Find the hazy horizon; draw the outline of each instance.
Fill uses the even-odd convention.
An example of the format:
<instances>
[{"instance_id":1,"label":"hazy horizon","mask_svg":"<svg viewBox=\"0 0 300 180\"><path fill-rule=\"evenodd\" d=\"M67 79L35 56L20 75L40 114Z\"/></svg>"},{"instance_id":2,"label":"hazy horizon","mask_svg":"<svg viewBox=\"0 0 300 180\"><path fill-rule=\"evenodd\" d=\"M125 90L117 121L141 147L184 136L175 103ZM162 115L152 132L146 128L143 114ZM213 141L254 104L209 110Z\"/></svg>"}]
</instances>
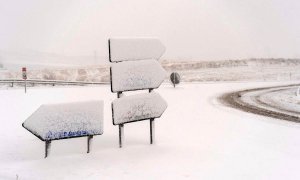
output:
<instances>
[{"instance_id":1,"label":"hazy horizon","mask_svg":"<svg viewBox=\"0 0 300 180\"><path fill-rule=\"evenodd\" d=\"M19 1L6 1L0 0L0 50L15 52L31 51L52 53L64 56L93 56L95 52L101 61L105 61L108 56L107 41L109 37L121 36L130 37L158 37L168 49L161 59L186 60L214 60L260 58L300 58L300 23L298 19L300 12L300 2L293 0L282 1L276 0L262 0L258 1L248 0L243 1L235 0L222 1L218 0L133 0L115 1L117 0L104 1L90 0L82 1L76 0L72 1L64 0L42 1L35 0Z\"/></svg>"}]
</instances>

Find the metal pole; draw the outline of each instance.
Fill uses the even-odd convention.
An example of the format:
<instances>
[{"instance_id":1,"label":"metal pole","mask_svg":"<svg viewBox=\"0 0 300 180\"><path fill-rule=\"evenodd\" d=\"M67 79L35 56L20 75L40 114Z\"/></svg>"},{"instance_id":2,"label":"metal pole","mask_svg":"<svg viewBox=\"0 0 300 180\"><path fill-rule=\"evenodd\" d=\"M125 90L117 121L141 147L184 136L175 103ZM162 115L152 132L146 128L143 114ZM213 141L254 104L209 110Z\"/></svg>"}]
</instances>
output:
<instances>
[{"instance_id":1,"label":"metal pole","mask_svg":"<svg viewBox=\"0 0 300 180\"><path fill-rule=\"evenodd\" d=\"M155 127L154 118L151 118L150 121L150 144L154 144L155 138Z\"/></svg>"},{"instance_id":2,"label":"metal pole","mask_svg":"<svg viewBox=\"0 0 300 180\"><path fill-rule=\"evenodd\" d=\"M119 148L122 148L123 138L124 140L124 124L120 124L119 127ZM121 92L117 92L117 98L121 98L123 95L123 93Z\"/></svg>"},{"instance_id":3,"label":"metal pole","mask_svg":"<svg viewBox=\"0 0 300 180\"><path fill-rule=\"evenodd\" d=\"M93 135L89 135L87 138L87 152L88 154L91 150L91 145L93 137Z\"/></svg>"},{"instance_id":4,"label":"metal pole","mask_svg":"<svg viewBox=\"0 0 300 180\"><path fill-rule=\"evenodd\" d=\"M119 98L123 97L123 93L121 92L117 92L117 98Z\"/></svg>"},{"instance_id":5,"label":"metal pole","mask_svg":"<svg viewBox=\"0 0 300 180\"><path fill-rule=\"evenodd\" d=\"M122 148L122 146L124 138L124 124L120 124L119 127L119 147Z\"/></svg>"},{"instance_id":6,"label":"metal pole","mask_svg":"<svg viewBox=\"0 0 300 180\"><path fill-rule=\"evenodd\" d=\"M173 73L173 83L174 89L176 85L175 84L175 73Z\"/></svg>"},{"instance_id":7,"label":"metal pole","mask_svg":"<svg viewBox=\"0 0 300 180\"><path fill-rule=\"evenodd\" d=\"M25 78L25 94L27 91L27 80Z\"/></svg>"},{"instance_id":8,"label":"metal pole","mask_svg":"<svg viewBox=\"0 0 300 180\"><path fill-rule=\"evenodd\" d=\"M45 143L45 158L50 154L51 142L51 140L46 140Z\"/></svg>"}]
</instances>

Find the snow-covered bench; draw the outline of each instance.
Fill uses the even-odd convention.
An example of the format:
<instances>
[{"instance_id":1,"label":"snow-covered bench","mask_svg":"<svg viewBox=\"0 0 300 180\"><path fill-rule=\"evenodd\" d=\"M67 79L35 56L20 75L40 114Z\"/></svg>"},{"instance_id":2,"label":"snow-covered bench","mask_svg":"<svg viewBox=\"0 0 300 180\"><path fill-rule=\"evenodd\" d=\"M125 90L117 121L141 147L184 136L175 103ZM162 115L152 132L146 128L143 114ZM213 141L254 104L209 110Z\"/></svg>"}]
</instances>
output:
<instances>
[{"instance_id":1,"label":"snow-covered bench","mask_svg":"<svg viewBox=\"0 0 300 180\"><path fill-rule=\"evenodd\" d=\"M91 152L90 151L90 144L92 139L94 135L99 135L103 134L103 101L88 101L84 102L69 103L59 104L49 104L40 106L31 116L26 119L22 125L23 127L43 141L45 141L45 158L47 157L50 149L51 141L63 139L80 137L87 136L87 153Z\"/></svg>"}]
</instances>

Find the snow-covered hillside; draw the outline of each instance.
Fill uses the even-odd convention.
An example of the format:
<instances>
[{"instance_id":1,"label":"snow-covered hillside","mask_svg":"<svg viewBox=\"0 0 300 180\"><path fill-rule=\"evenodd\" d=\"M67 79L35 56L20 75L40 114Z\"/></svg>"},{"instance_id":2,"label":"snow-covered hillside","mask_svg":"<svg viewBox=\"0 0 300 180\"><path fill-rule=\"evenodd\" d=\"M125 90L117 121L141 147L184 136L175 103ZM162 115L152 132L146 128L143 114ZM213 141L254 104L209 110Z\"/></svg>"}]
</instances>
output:
<instances>
[{"instance_id":1,"label":"snow-covered hillside","mask_svg":"<svg viewBox=\"0 0 300 180\"><path fill-rule=\"evenodd\" d=\"M190 61L183 62L169 61L165 60L161 62L164 68L170 74L175 71L179 73L182 81L186 82L209 81L270 81L293 80L300 80L300 60L296 59L252 59L248 60L237 60L215 61L198 61L188 62ZM95 82L109 82L109 65L98 65L96 66L91 66L76 68L69 68L43 69L45 68L37 69L28 69L28 78L31 79L54 80L80 81ZM9 71L0 71L0 79L21 78L21 70L13 70Z\"/></svg>"},{"instance_id":2,"label":"snow-covered hillside","mask_svg":"<svg viewBox=\"0 0 300 180\"><path fill-rule=\"evenodd\" d=\"M109 68L106 66L100 66L96 67L76 68L66 68L54 69L28 70L28 75L27 75L29 79L50 80L57 80L72 81L76 81L97 82L109 82L110 77L109 76ZM21 71L11 71L5 70L7 71L0 71L0 78L3 79L21 79L22 77Z\"/></svg>"}]
</instances>

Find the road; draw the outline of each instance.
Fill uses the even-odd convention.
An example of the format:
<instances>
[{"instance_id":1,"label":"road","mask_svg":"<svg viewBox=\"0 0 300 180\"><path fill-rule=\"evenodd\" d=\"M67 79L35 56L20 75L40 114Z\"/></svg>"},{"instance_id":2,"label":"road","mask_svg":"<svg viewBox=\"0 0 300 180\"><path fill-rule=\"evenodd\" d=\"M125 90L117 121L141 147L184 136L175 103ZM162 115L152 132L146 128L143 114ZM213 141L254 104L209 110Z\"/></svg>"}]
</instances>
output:
<instances>
[{"instance_id":1,"label":"road","mask_svg":"<svg viewBox=\"0 0 300 180\"><path fill-rule=\"evenodd\" d=\"M283 94L288 91L288 92L292 92L296 91L300 84L291 84L293 85L276 86L250 89L239 91L227 93L219 97L219 100L225 105L242 110L248 112L270 117L296 122L300 122L300 112L291 108L293 104L297 106L297 102L293 101L289 102L290 105L281 104L283 100L288 99L291 99L294 95L297 99L296 94L289 93L289 95L285 97L285 99L280 99L276 98L278 95Z\"/></svg>"}]
</instances>

